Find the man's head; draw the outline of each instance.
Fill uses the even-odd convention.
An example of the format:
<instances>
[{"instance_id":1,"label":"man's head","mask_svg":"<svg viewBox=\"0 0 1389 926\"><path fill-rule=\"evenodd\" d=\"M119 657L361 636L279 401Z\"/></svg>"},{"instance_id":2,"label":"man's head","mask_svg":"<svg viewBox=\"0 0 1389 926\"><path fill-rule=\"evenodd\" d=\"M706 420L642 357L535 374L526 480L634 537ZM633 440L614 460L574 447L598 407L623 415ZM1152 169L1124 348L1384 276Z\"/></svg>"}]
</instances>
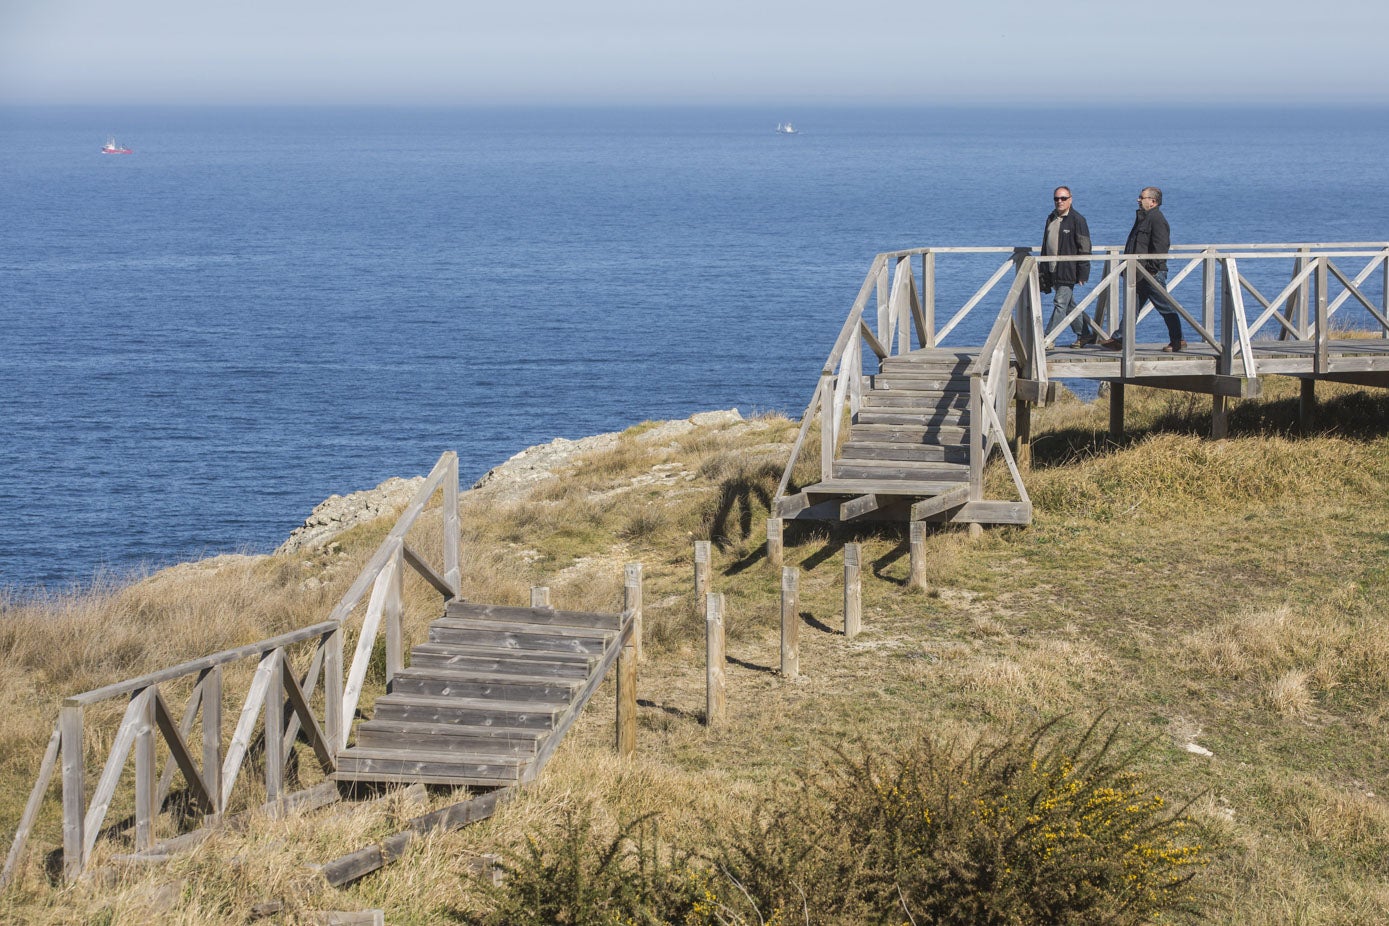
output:
<instances>
[{"instance_id":1,"label":"man's head","mask_svg":"<svg viewBox=\"0 0 1389 926\"><path fill-rule=\"evenodd\" d=\"M1140 208L1146 211L1161 205L1162 201L1162 193L1160 189L1155 187L1145 187L1140 193L1138 200Z\"/></svg>"},{"instance_id":2,"label":"man's head","mask_svg":"<svg viewBox=\"0 0 1389 926\"><path fill-rule=\"evenodd\" d=\"M1068 213L1072 204L1072 197L1071 190L1065 186L1055 188L1053 197L1055 209L1059 214L1064 215Z\"/></svg>"}]
</instances>

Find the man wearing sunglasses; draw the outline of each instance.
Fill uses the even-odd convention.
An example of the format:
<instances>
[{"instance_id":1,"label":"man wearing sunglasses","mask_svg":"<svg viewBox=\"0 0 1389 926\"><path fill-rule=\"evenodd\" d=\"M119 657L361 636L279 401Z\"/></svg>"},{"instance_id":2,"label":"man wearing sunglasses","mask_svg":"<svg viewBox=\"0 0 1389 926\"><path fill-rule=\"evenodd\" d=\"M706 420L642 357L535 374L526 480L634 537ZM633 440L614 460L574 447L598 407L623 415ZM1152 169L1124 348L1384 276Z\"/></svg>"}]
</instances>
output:
<instances>
[{"instance_id":1,"label":"man wearing sunglasses","mask_svg":"<svg viewBox=\"0 0 1389 926\"><path fill-rule=\"evenodd\" d=\"M1090 271L1090 261L1061 262L1044 260L1049 256L1087 255L1091 253L1091 240L1087 222L1081 214L1072 208L1072 194L1070 188L1061 185L1054 190L1054 208L1045 221L1039 275L1042 292L1053 292L1053 311L1047 326L1048 332L1072 310L1075 304L1074 289L1088 282ZM1096 335L1088 330L1083 312L1072 320L1070 327L1076 338L1073 347L1085 347L1096 343Z\"/></svg>"},{"instance_id":2,"label":"man wearing sunglasses","mask_svg":"<svg viewBox=\"0 0 1389 926\"><path fill-rule=\"evenodd\" d=\"M1127 239L1123 254L1166 254L1170 247L1170 225L1161 211L1162 193L1158 187L1145 187L1140 191L1135 221ZM1138 305L1150 302L1159 313L1168 330L1169 344L1162 348L1163 352L1173 353L1185 350L1188 344L1183 340L1180 318L1166 291L1168 266L1165 258L1140 261L1158 283L1155 287L1141 272L1135 282ZM1116 337L1105 341L1102 346L1117 350L1122 348L1122 338Z\"/></svg>"}]
</instances>

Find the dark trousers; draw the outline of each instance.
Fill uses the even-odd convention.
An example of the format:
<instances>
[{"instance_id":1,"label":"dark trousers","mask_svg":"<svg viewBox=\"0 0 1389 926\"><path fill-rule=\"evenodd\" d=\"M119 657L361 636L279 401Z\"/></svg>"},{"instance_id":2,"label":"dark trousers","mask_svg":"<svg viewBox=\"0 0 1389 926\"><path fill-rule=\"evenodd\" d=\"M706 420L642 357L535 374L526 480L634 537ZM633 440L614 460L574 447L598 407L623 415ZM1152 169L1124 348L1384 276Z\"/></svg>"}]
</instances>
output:
<instances>
[{"instance_id":1,"label":"dark trousers","mask_svg":"<svg viewBox=\"0 0 1389 926\"><path fill-rule=\"evenodd\" d=\"M1161 316L1167 327L1170 345L1177 346L1183 341L1180 317L1175 309L1165 288L1167 271L1155 271L1153 275L1160 285L1155 287L1141 273L1136 281L1136 291L1139 307L1146 301L1150 301Z\"/></svg>"}]
</instances>

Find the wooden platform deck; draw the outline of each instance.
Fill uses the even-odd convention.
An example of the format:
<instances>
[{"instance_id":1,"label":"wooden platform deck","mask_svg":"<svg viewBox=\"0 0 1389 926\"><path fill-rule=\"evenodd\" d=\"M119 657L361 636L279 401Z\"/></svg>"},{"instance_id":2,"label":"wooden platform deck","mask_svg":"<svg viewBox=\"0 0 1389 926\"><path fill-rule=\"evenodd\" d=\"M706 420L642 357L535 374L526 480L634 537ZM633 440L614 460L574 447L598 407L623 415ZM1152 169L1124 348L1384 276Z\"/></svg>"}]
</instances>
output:
<instances>
[{"instance_id":1,"label":"wooden platform deck","mask_svg":"<svg viewBox=\"0 0 1389 926\"><path fill-rule=\"evenodd\" d=\"M1225 436L1228 398L1258 396L1263 375L1300 377L1304 414L1313 406L1317 380L1389 386L1389 243L1357 244L1195 245L1161 255L1123 255L1114 247L1066 260L1100 261L1104 272L1067 318L1046 329L1038 259L1026 248L926 248L877 255L825 364L773 502L774 518L842 522L873 520L939 521L972 524L1029 524L1033 513L1023 477L1030 459L1030 408L1052 400L1057 379L1091 379L1110 383L1111 431L1122 431L1124 385L1135 384L1212 396L1212 436ZM1158 285L1146 262L1165 259L1175 272L1167 288L1190 340L1181 351L1164 351L1165 342L1141 343L1134 336L1154 308L1136 297L1138 279ZM937 258L1005 254L1003 263L943 325L936 322ZM986 498L983 468L992 457L1002 457L1013 480L1012 498ZM819 426L819 478L796 486L794 474L812 427ZM976 344L944 345L976 310L991 322L987 336ZM1069 322L1079 319L1101 339L1117 338L1118 348L1056 346L1075 342ZM1336 315L1350 305L1361 309L1359 336L1351 336ZM1006 295L989 307L988 296L1006 284ZM1367 283L1377 270L1382 277L1376 294ZM1347 261L1366 261L1358 271L1341 269ZM1250 265L1263 268L1257 285L1251 278ZM1282 286L1271 298L1263 289Z\"/></svg>"},{"instance_id":2,"label":"wooden platform deck","mask_svg":"<svg viewBox=\"0 0 1389 926\"><path fill-rule=\"evenodd\" d=\"M357 726L355 744L339 753L334 778L339 781L403 782L476 786L502 786L528 782L536 776L616 660L632 633L632 624L619 615L536 608L488 606L454 600L447 603L444 616L431 624L427 642L413 648L409 666L396 673L388 692L374 702L370 719Z\"/></svg>"}]
</instances>

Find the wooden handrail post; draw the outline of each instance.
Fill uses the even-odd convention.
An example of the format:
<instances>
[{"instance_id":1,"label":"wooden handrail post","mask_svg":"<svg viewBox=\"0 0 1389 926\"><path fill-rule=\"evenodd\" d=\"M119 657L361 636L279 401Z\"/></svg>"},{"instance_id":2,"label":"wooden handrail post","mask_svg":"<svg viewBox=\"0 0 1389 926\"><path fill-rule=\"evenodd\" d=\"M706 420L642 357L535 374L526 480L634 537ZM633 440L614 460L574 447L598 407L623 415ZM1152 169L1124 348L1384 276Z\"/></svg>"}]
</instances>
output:
<instances>
[{"instance_id":1,"label":"wooden handrail post","mask_svg":"<svg viewBox=\"0 0 1389 926\"><path fill-rule=\"evenodd\" d=\"M724 613L724 596L720 593L710 593L705 596L706 628L706 726L712 728L722 724L726 718L725 663L726 659Z\"/></svg>"},{"instance_id":2,"label":"wooden handrail post","mask_svg":"<svg viewBox=\"0 0 1389 926\"><path fill-rule=\"evenodd\" d=\"M545 586L533 586L530 591L530 608L552 608L551 602L550 589Z\"/></svg>"},{"instance_id":3,"label":"wooden handrail post","mask_svg":"<svg viewBox=\"0 0 1389 926\"><path fill-rule=\"evenodd\" d=\"M625 758L634 754L636 746L636 717L637 699L636 695L638 655L635 647L630 642L622 647L618 659L617 671L616 718L616 749L619 755Z\"/></svg>"},{"instance_id":4,"label":"wooden handrail post","mask_svg":"<svg viewBox=\"0 0 1389 926\"><path fill-rule=\"evenodd\" d=\"M222 725L222 686L223 678L222 667L219 663L201 672L197 685L201 692L202 734L202 749L203 777L214 805L214 817L225 811L221 803Z\"/></svg>"},{"instance_id":5,"label":"wooden handrail post","mask_svg":"<svg viewBox=\"0 0 1389 926\"><path fill-rule=\"evenodd\" d=\"M970 376L970 392L969 396L970 426L968 430L969 442L969 497L971 501L981 500L983 496L982 486L983 480L985 431L983 405L983 385L981 376L977 373Z\"/></svg>"},{"instance_id":6,"label":"wooden handrail post","mask_svg":"<svg viewBox=\"0 0 1389 926\"><path fill-rule=\"evenodd\" d=\"M284 676L286 670L285 653L278 649L270 654L269 682L264 705L265 779L267 803L279 801L283 794L285 754L283 741L286 695Z\"/></svg>"},{"instance_id":7,"label":"wooden handrail post","mask_svg":"<svg viewBox=\"0 0 1389 926\"><path fill-rule=\"evenodd\" d=\"M1131 257L1125 259L1124 279L1125 283L1125 292L1122 307L1122 333L1121 368L1122 375L1127 378L1134 374L1136 325L1138 313L1141 307L1138 303L1137 292L1137 261Z\"/></svg>"},{"instance_id":8,"label":"wooden handrail post","mask_svg":"<svg viewBox=\"0 0 1389 926\"><path fill-rule=\"evenodd\" d=\"M1329 364L1329 355L1328 280L1327 257L1314 257L1315 267L1316 293L1314 331L1315 347L1313 368L1315 373L1320 374L1325 373Z\"/></svg>"},{"instance_id":9,"label":"wooden handrail post","mask_svg":"<svg viewBox=\"0 0 1389 926\"><path fill-rule=\"evenodd\" d=\"M451 452L449 467L443 483L443 496L442 543L444 566L444 579L451 589L455 598L459 596L461 589L460 551L461 539L459 508L459 495L460 491L458 458L456 453Z\"/></svg>"},{"instance_id":10,"label":"wooden handrail post","mask_svg":"<svg viewBox=\"0 0 1389 926\"><path fill-rule=\"evenodd\" d=\"M632 614L632 643L635 659L641 660L643 652L643 626L644 622L643 609L643 567L641 563L628 563L624 569L624 612Z\"/></svg>"},{"instance_id":11,"label":"wooden handrail post","mask_svg":"<svg viewBox=\"0 0 1389 926\"><path fill-rule=\"evenodd\" d=\"M1202 264L1202 316L1203 324L1208 330L1213 329L1215 321L1216 305L1216 285L1217 261L1213 256L1213 250L1207 249Z\"/></svg>"},{"instance_id":12,"label":"wooden handrail post","mask_svg":"<svg viewBox=\"0 0 1389 926\"><path fill-rule=\"evenodd\" d=\"M711 541L695 541L694 546L694 574L693 579L695 600L698 606L703 603L709 590L711 558Z\"/></svg>"},{"instance_id":13,"label":"wooden handrail post","mask_svg":"<svg viewBox=\"0 0 1389 926\"><path fill-rule=\"evenodd\" d=\"M909 546L910 550L910 567L908 583L909 587L926 590L928 586L925 556L925 541L928 527L924 521L911 521L910 526Z\"/></svg>"},{"instance_id":14,"label":"wooden handrail post","mask_svg":"<svg viewBox=\"0 0 1389 926\"><path fill-rule=\"evenodd\" d=\"M799 608L798 603L799 569L795 567L783 567L781 589L781 642L780 653L781 673L785 678L793 679L799 676Z\"/></svg>"},{"instance_id":15,"label":"wooden handrail post","mask_svg":"<svg viewBox=\"0 0 1389 926\"><path fill-rule=\"evenodd\" d=\"M135 847L138 852L152 847L154 842L153 833L154 819L157 815L156 798L157 785L154 732L155 722L155 686L150 686L136 696L141 702L135 732L134 752L135 756Z\"/></svg>"},{"instance_id":16,"label":"wooden handrail post","mask_svg":"<svg viewBox=\"0 0 1389 926\"><path fill-rule=\"evenodd\" d=\"M351 718L345 718L343 713L344 659L344 630L339 624L336 629L329 632L324 641L325 653L323 670L324 676L324 712L325 738L334 752L336 764L336 754L346 747Z\"/></svg>"},{"instance_id":17,"label":"wooden handrail post","mask_svg":"<svg viewBox=\"0 0 1389 926\"><path fill-rule=\"evenodd\" d=\"M847 639L852 639L857 636L861 629L861 583L860 546L856 543L846 543L844 547L844 634Z\"/></svg>"},{"instance_id":18,"label":"wooden handrail post","mask_svg":"<svg viewBox=\"0 0 1389 926\"><path fill-rule=\"evenodd\" d=\"M922 290L923 312L927 334L925 347L936 347L935 302L936 285L935 274L935 252L928 250L922 255L923 263L923 285Z\"/></svg>"},{"instance_id":19,"label":"wooden handrail post","mask_svg":"<svg viewBox=\"0 0 1389 926\"><path fill-rule=\"evenodd\" d=\"M774 517L769 517L766 522L767 552L767 559L770 566L774 569L782 567L784 555L783 540L783 519Z\"/></svg>"},{"instance_id":20,"label":"wooden handrail post","mask_svg":"<svg viewBox=\"0 0 1389 926\"><path fill-rule=\"evenodd\" d=\"M820 479L825 480L831 478L835 450L834 395L836 391L834 387L834 374L822 371L820 394L820 420L821 430Z\"/></svg>"},{"instance_id":21,"label":"wooden handrail post","mask_svg":"<svg viewBox=\"0 0 1389 926\"><path fill-rule=\"evenodd\" d=\"M63 831L63 869L66 879L73 882L81 873L85 865L85 780L82 706L66 704L60 709L60 718Z\"/></svg>"},{"instance_id":22,"label":"wooden handrail post","mask_svg":"<svg viewBox=\"0 0 1389 926\"><path fill-rule=\"evenodd\" d=\"M891 310L890 297L890 286L888 261L883 259L878 269L876 283L877 326L876 333L879 341L885 345L890 355L892 349L893 329L895 318Z\"/></svg>"},{"instance_id":23,"label":"wooden handrail post","mask_svg":"<svg viewBox=\"0 0 1389 926\"><path fill-rule=\"evenodd\" d=\"M386 580L387 584L384 614L384 621L387 691L391 690L395 677L404 669L403 616L403 579L404 567L403 546L398 546L392 560L392 567Z\"/></svg>"}]
</instances>

